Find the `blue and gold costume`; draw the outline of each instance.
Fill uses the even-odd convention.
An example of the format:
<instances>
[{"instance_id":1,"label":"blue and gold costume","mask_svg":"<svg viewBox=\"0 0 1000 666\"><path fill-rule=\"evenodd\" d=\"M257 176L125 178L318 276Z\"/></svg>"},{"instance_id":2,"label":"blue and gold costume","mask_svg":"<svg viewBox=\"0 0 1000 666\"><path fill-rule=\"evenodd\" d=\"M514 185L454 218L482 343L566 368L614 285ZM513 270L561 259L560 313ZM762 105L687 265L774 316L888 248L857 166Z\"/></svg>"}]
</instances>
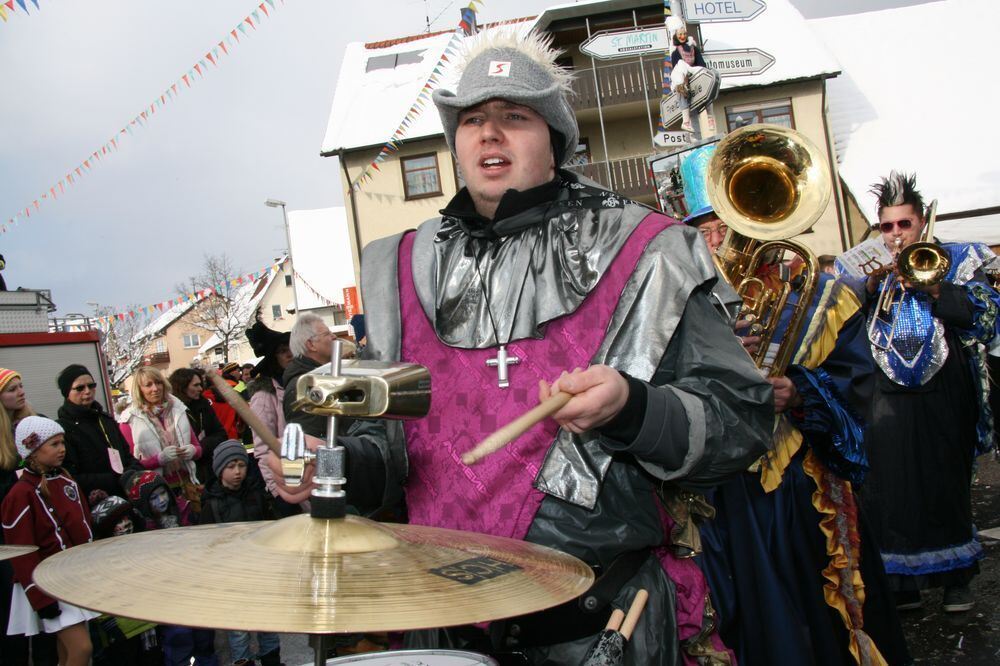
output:
<instances>
[{"instance_id":1,"label":"blue and gold costume","mask_svg":"<svg viewBox=\"0 0 1000 666\"><path fill-rule=\"evenodd\" d=\"M971 483L974 457L993 447L993 428L989 397L985 349L998 335L1000 296L987 282L984 270L997 269L996 256L983 244L942 243L952 265L941 285L938 299L916 290L903 290L888 312L876 318L874 296L869 299L868 316L873 328L870 342L878 370L866 443L872 468L862 498L870 514L894 590L908 592L933 587L966 585L976 573L984 553L975 533L971 512ZM889 341L891 322L897 325Z\"/></svg>"},{"instance_id":2,"label":"blue and gold costume","mask_svg":"<svg viewBox=\"0 0 1000 666\"><path fill-rule=\"evenodd\" d=\"M702 555L697 559L708 579L723 641L735 651L741 664L904 664L910 660L881 562L855 501L853 485L863 479L868 466L863 447L864 427L860 413L869 399L874 366L867 343L864 318L859 299L849 286L823 273L807 310L786 376L793 382L803 403L776 416L773 449L756 466L715 488L706 497L715 509L715 517L700 524ZM711 211L703 183L707 149L700 148L681 167L688 208L695 212L684 222L698 224ZM781 341L799 294L793 289L773 339ZM755 276L773 290L780 281L778 264L765 265Z\"/></svg>"}]
</instances>

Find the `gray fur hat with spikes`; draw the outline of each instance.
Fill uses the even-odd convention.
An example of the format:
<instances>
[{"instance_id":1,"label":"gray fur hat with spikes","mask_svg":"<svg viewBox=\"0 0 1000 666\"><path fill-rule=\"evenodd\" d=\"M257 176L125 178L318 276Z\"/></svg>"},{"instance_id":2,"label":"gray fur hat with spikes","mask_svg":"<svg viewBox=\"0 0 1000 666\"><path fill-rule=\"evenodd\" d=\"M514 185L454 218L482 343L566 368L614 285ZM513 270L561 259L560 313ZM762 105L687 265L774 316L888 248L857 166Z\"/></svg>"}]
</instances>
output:
<instances>
[{"instance_id":1,"label":"gray fur hat with spikes","mask_svg":"<svg viewBox=\"0 0 1000 666\"><path fill-rule=\"evenodd\" d=\"M440 115L449 147L454 152L459 112L491 99L502 99L529 107L541 115L551 129L559 133L561 141L554 144L562 147L562 154L554 156L557 166L565 164L575 153L579 139L579 131L575 115L567 99L571 91L572 73L556 64L560 51L551 48L551 37L532 32L525 35L508 28L498 28L483 32L467 41L459 66L460 78L455 92L439 89L434 91L433 98Z\"/></svg>"}]
</instances>

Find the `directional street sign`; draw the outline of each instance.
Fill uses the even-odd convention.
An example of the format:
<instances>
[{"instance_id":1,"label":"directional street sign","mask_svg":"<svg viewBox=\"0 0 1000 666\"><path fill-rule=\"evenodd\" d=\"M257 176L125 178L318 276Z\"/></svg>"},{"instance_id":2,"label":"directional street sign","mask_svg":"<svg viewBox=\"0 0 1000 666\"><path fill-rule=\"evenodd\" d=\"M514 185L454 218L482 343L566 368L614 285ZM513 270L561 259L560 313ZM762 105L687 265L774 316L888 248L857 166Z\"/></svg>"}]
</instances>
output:
<instances>
[{"instance_id":1,"label":"directional street sign","mask_svg":"<svg viewBox=\"0 0 1000 666\"><path fill-rule=\"evenodd\" d=\"M689 87L691 91L690 100L690 106L693 112L697 112L708 103L713 92L719 92L714 86L716 79L712 72L705 69L701 69L689 79ZM660 105L661 121L664 127L668 128L680 121L682 116L679 97L676 93L672 93L662 100Z\"/></svg>"},{"instance_id":2,"label":"directional street sign","mask_svg":"<svg viewBox=\"0 0 1000 666\"><path fill-rule=\"evenodd\" d=\"M580 50L584 53L598 59L611 59L623 57L642 55L646 53L669 51L670 43L665 26L652 27L613 31L604 31L596 33L580 45Z\"/></svg>"},{"instance_id":3,"label":"directional street sign","mask_svg":"<svg viewBox=\"0 0 1000 666\"><path fill-rule=\"evenodd\" d=\"M774 57L767 53L757 48L740 49L709 51L704 52L703 56L708 66L717 71L723 77L745 76L759 74L771 67L775 62Z\"/></svg>"},{"instance_id":4,"label":"directional street sign","mask_svg":"<svg viewBox=\"0 0 1000 666\"><path fill-rule=\"evenodd\" d=\"M766 9L766 4L761 0L683 0L684 16L686 20L696 23L750 21Z\"/></svg>"},{"instance_id":5,"label":"directional street sign","mask_svg":"<svg viewBox=\"0 0 1000 666\"><path fill-rule=\"evenodd\" d=\"M682 147L691 143L693 139L693 133L685 131L666 131L657 133L653 138L654 144L660 147Z\"/></svg>"}]
</instances>

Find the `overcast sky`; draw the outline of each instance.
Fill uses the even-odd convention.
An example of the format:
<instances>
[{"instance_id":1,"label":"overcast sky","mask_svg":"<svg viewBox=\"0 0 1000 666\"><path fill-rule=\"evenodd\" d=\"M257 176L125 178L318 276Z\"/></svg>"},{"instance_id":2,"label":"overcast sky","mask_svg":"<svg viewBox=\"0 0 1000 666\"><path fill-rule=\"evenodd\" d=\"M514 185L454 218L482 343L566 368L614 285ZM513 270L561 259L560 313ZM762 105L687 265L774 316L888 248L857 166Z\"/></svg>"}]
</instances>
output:
<instances>
[{"instance_id":1,"label":"overcast sky","mask_svg":"<svg viewBox=\"0 0 1000 666\"><path fill-rule=\"evenodd\" d=\"M344 48L349 41L371 41L422 32L429 15L433 30L453 29L464 0L384 0L380 2L277 0L276 11L204 76L156 113L145 126L119 141L119 150L101 162L54 203L46 203L0 237L8 287L50 288L61 313L92 312L87 300L111 306L144 305L174 297L173 286L199 271L204 253L227 253L244 272L258 270L285 248L280 210L262 205L269 196L287 201L291 210L343 205L336 159L318 157ZM28 17L19 9L0 28L0 62L5 63L0 85L0 220L7 221L113 136L183 74L258 5L262 0L211 0L66 2L41 0ZM806 17L828 16L834 4L838 13L917 3L898 0L794 0ZM481 22L525 16L557 3L552 0L487 0L480 9Z\"/></svg>"}]
</instances>

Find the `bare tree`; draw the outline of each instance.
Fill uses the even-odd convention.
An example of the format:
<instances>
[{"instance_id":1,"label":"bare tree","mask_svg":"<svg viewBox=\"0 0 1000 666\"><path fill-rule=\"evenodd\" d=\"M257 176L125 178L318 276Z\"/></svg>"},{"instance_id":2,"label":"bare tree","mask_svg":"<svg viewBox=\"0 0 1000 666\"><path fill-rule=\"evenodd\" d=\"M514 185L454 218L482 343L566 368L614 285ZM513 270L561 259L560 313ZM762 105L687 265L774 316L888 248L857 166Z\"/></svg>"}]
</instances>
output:
<instances>
[{"instance_id":1,"label":"bare tree","mask_svg":"<svg viewBox=\"0 0 1000 666\"><path fill-rule=\"evenodd\" d=\"M107 317L108 325L101 328L102 347L109 366L111 385L116 386L133 373L142 362L144 353L151 336L146 331L150 318L139 314L139 305L133 304L125 307L125 312L133 312L137 315L119 318L113 308L106 306L97 306L96 317Z\"/></svg>"},{"instance_id":2,"label":"bare tree","mask_svg":"<svg viewBox=\"0 0 1000 666\"><path fill-rule=\"evenodd\" d=\"M205 255L201 274L190 278L187 284L177 284L177 291L182 294L205 294L204 298L191 310L186 319L190 324L218 337L223 348L223 361L228 362L230 344L244 332L248 318L244 295L246 291L231 283L241 272L234 269L231 259L225 254L220 255Z\"/></svg>"}]
</instances>

